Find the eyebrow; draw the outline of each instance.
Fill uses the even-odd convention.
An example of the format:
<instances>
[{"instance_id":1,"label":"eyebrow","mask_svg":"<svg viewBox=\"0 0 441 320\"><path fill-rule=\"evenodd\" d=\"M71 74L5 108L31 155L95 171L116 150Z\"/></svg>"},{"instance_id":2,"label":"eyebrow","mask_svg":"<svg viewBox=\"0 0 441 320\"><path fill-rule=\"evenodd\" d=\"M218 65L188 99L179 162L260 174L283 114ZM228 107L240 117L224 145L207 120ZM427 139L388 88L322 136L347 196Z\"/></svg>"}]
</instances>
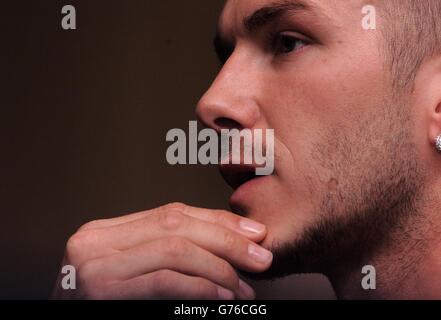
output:
<instances>
[{"instance_id":1,"label":"eyebrow","mask_svg":"<svg viewBox=\"0 0 441 320\"><path fill-rule=\"evenodd\" d=\"M310 12L314 12L314 7L310 4L305 1L301 0L284 0L272 4L268 6L263 7L259 9L249 16L243 19L243 24L246 30L250 33L252 33L277 19L282 16L288 13Z\"/></svg>"}]
</instances>

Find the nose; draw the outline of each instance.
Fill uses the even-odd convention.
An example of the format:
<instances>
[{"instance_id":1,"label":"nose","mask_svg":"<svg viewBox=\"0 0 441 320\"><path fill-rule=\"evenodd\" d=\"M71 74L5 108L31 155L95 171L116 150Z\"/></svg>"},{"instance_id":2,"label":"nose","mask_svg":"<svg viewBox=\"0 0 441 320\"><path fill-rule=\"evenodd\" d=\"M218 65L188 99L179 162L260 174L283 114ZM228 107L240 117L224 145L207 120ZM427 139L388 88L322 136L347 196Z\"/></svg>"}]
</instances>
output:
<instances>
[{"instance_id":1,"label":"nose","mask_svg":"<svg viewBox=\"0 0 441 320\"><path fill-rule=\"evenodd\" d=\"M208 127L219 131L222 129L252 129L260 119L260 108L257 100L259 89L259 81L257 73L248 59L233 54L223 67L211 86L198 103L196 111L199 121Z\"/></svg>"}]
</instances>

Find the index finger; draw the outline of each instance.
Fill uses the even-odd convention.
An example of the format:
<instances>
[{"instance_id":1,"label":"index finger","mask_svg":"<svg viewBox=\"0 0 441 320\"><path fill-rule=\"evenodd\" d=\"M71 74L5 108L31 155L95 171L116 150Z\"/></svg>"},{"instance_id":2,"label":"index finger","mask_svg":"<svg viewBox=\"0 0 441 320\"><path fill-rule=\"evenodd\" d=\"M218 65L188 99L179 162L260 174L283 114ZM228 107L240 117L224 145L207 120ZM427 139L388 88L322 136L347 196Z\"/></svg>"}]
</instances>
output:
<instances>
[{"instance_id":1,"label":"index finger","mask_svg":"<svg viewBox=\"0 0 441 320\"><path fill-rule=\"evenodd\" d=\"M131 214L111 219L99 220L93 221L83 226L80 230L83 231L93 229L98 229L112 227L127 223L133 222L142 219L155 212L162 211L178 211L184 214L192 217L198 219L215 224L218 224L241 234L253 241L259 243L266 237L266 226L253 220L239 216L226 210L201 208L189 206L182 203L172 203L150 210Z\"/></svg>"}]
</instances>

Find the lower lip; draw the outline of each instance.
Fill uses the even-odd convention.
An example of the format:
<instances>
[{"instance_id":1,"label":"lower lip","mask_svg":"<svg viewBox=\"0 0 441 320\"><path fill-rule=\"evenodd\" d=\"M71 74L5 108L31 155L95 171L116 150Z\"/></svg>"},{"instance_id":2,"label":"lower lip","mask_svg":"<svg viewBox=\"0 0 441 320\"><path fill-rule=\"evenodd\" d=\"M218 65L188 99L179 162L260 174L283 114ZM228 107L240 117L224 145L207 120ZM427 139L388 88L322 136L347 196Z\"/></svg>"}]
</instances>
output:
<instances>
[{"instance_id":1,"label":"lower lip","mask_svg":"<svg viewBox=\"0 0 441 320\"><path fill-rule=\"evenodd\" d=\"M271 175L267 176L263 176L256 178L253 179L243 184L237 189L235 191L231 196L230 199L230 205L237 206L241 206L246 205L246 200L250 198L252 195L256 194L257 189L268 180L271 176Z\"/></svg>"}]
</instances>

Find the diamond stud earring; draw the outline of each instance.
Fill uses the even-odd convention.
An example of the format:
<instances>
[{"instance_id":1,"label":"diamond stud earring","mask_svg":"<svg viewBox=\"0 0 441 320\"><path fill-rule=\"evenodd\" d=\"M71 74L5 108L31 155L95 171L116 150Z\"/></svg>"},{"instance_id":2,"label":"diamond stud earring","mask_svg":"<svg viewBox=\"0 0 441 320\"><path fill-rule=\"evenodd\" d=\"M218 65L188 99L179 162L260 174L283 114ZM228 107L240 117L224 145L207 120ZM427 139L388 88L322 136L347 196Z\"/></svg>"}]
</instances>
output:
<instances>
[{"instance_id":1,"label":"diamond stud earring","mask_svg":"<svg viewBox=\"0 0 441 320\"><path fill-rule=\"evenodd\" d=\"M437 136L435 144L436 144L436 148L440 153L441 151L441 134Z\"/></svg>"}]
</instances>

